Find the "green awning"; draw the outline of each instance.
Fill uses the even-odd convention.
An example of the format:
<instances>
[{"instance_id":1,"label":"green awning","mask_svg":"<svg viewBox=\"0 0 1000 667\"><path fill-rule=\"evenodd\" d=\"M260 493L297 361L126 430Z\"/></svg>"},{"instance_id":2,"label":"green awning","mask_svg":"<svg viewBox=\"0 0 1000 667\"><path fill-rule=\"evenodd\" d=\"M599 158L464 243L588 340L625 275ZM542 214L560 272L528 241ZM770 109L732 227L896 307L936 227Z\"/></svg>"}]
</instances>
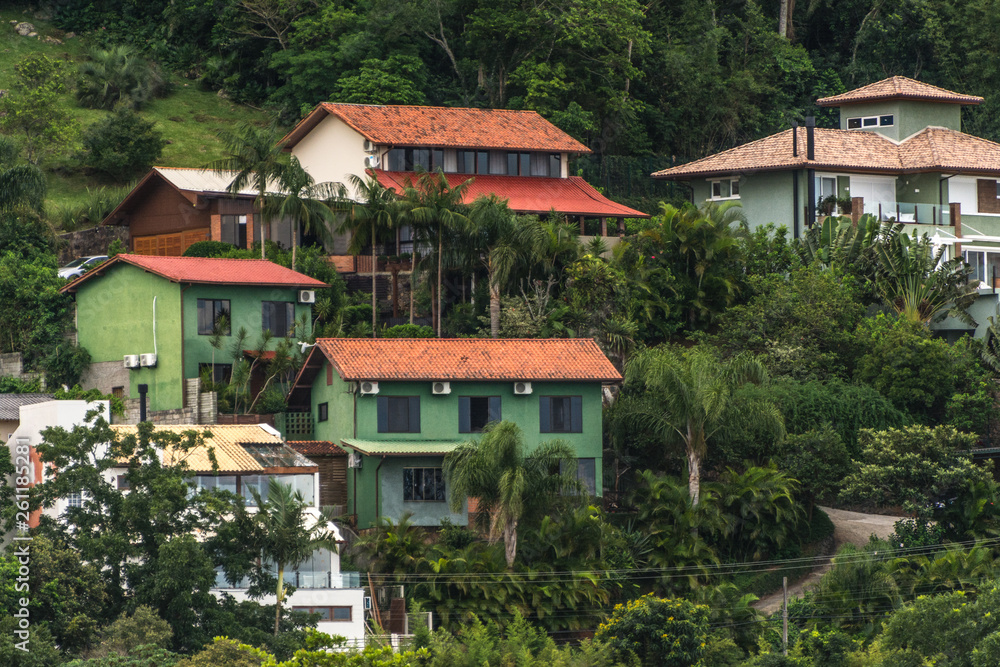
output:
<instances>
[{"instance_id":1,"label":"green awning","mask_svg":"<svg viewBox=\"0 0 1000 667\"><path fill-rule=\"evenodd\" d=\"M344 439L341 441L344 446L366 455L406 456L427 455L443 455L452 451L464 441L418 440L397 441L387 440L377 440Z\"/></svg>"}]
</instances>

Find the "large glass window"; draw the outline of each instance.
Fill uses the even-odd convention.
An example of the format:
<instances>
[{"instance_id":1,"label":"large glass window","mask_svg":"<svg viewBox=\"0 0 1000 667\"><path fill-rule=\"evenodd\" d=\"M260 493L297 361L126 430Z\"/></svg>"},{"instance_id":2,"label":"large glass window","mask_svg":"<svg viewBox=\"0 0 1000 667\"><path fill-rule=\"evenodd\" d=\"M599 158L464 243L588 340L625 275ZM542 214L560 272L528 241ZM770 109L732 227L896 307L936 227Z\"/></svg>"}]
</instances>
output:
<instances>
[{"instance_id":1,"label":"large glass window","mask_svg":"<svg viewBox=\"0 0 1000 667\"><path fill-rule=\"evenodd\" d=\"M221 216L221 241L235 246L241 248L247 248L247 215L236 215L226 214Z\"/></svg>"},{"instance_id":2,"label":"large glass window","mask_svg":"<svg viewBox=\"0 0 1000 667\"><path fill-rule=\"evenodd\" d=\"M288 337L292 335L295 321L294 304L290 302L268 301L262 301L262 330L269 330L276 337Z\"/></svg>"},{"instance_id":3,"label":"large glass window","mask_svg":"<svg viewBox=\"0 0 1000 667\"><path fill-rule=\"evenodd\" d=\"M395 148L388 151L387 162L389 171L415 171L418 166L427 171L432 171L444 167L443 150L439 149L419 148Z\"/></svg>"},{"instance_id":4,"label":"large glass window","mask_svg":"<svg viewBox=\"0 0 1000 667\"><path fill-rule=\"evenodd\" d=\"M431 501L438 502L445 501L445 486L442 468L403 468L403 501Z\"/></svg>"},{"instance_id":5,"label":"large glass window","mask_svg":"<svg viewBox=\"0 0 1000 667\"><path fill-rule=\"evenodd\" d=\"M993 287L995 281L1000 288L1000 252L989 252L981 250L968 250L963 252L963 258L973 269L972 273L970 277L984 283L989 287Z\"/></svg>"},{"instance_id":6,"label":"large glass window","mask_svg":"<svg viewBox=\"0 0 1000 667\"><path fill-rule=\"evenodd\" d=\"M377 401L377 411L378 433L420 433L420 397L378 396Z\"/></svg>"},{"instance_id":7,"label":"large glass window","mask_svg":"<svg viewBox=\"0 0 1000 667\"><path fill-rule=\"evenodd\" d=\"M226 491L237 494L237 477L234 475L200 475L196 477L197 487L199 491L203 490L214 491Z\"/></svg>"},{"instance_id":8,"label":"large glass window","mask_svg":"<svg viewBox=\"0 0 1000 667\"><path fill-rule=\"evenodd\" d=\"M481 433L487 424L501 419L501 397L497 396L459 396L459 433Z\"/></svg>"},{"instance_id":9,"label":"large glass window","mask_svg":"<svg viewBox=\"0 0 1000 667\"><path fill-rule=\"evenodd\" d=\"M199 363L199 376L203 377L207 375L213 383L229 383L232 373L232 364L225 364Z\"/></svg>"},{"instance_id":10,"label":"large glass window","mask_svg":"<svg viewBox=\"0 0 1000 667\"><path fill-rule=\"evenodd\" d=\"M213 335L218 332L226 336L230 335L231 316L230 311L230 301L221 299L197 299L197 308L198 335Z\"/></svg>"},{"instance_id":11,"label":"large glass window","mask_svg":"<svg viewBox=\"0 0 1000 667\"><path fill-rule=\"evenodd\" d=\"M582 396L564 396L560 397L548 396L541 396L540 401L540 432L545 433L582 433Z\"/></svg>"},{"instance_id":12,"label":"large glass window","mask_svg":"<svg viewBox=\"0 0 1000 667\"><path fill-rule=\"evenodd\" d=\"M489 151L478 151L476 155L476 173L481 174L489 174L490 172L489 166L490 156Z\"/></svg>"},{"instance_id":13,"label":"large glass window","mask_svg":"<svg viewBox=\"0 0 1000 667\"><path fill-rule=\"evenodd\" d=\"M576 466L575 475L584 492L592 496L596 494L596 460L593 458L582 458L576 460ZM560 472L565 472L565 466L563 462L560 463Z\"/></svg>"},{"instance_id":14,"label":"large glass window","mask_svg":"<svg viewBox=\"0 0 1000 667\"><path fill-rule=\"evenodd\" d=\"M549 154L549 176L556 178L561 177L561 154Z\"/></svg>"},{"instance_id":15,"label":"large glass window","mask_svg":"<svg viewBox=\"0 0 1000 667\"><path fill-rule=\"evenodd\" d=\"M457 152L458 166L457 173L470 174L476 174L476 155L475 151L459 150Z\"/></svg>"}]
</instances>

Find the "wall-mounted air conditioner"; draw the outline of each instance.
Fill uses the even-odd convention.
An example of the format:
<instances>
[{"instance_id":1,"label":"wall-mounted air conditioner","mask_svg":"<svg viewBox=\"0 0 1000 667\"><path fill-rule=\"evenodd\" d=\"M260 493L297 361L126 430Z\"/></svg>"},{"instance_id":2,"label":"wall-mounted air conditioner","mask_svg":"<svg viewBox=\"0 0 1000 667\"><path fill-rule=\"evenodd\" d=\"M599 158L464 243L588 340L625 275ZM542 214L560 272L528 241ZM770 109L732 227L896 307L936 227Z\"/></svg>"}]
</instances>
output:
<instances>
[{"instance_id":1,"label":"wall-mounted air conditioner","mask_svg":"<svg viewBox=\"0 0 1000 667\"><path fill-rule=\"evenodd\" d=\"M438 381L440 382L432 382L432 393L435 395L446 395L451 393L450 382Z\"/></svg>"},{"instance_id":2,"label":"wall-mounted air conditioner","mask_svg":"<svg viewBox=\"0 0 1000 667\"><path fill-rule=\"evenodd\" d=\"M374 395L379 393L379 383L370 381L363 381L359 383L359 389L361 395Z\"/></svg>"},{"instance_id":3,"label":"wall-mounted air conditioner","mask_svg":"<svg viewBox=\"0 0 1000 667\"><path fill-rule=\"evenodd\" d=\"M365 168L371 169L375 169L379 168L380 164L380 157L373 155L366 157L364 162L365 164Z\"/></svg>"},{"instance_id":4,"label":"wall-mounted air conditioner","mask_svg":"<svg viewBox=\"0 0 1000 667\"><path fill-rule=\"evenodd\" d=\"M514 395L528 395L532 393L532 386L531 382L515 382L514 385Z\"/></svg>"},{"instance_id":5,"label":"wall-mounted air conditioner","mask_svg":"<svg viewBox=\"0 0 1000 667\"><path fill-rule=\"evenodd\" d=\"M155 367L157 364L157 355L153 353L139 354L140 364L143 367Z\"/></svg>"},{"instance_id":6,"label":"wall-mounted air conditioner","mask_svg":"<svg viewBox=\"0 0 1000 667\"><path fill-rule=\"evenodd\" d=\"M368 153L373 153L377 151L377 147L375 143L368 139L365 139L363 145L363 150Z\"/></svg>"},{"instance_id":7,"label":"wall-mounted air conditioner","mask_svg":"<svg viewBox=\"0 0 1000 667\"><path fill-rule=\"evenodd\" d=\"M140 365L140 360L139 355L124 355L124 368L138 368Z\"/></svg>"},{"instance_id":8,"label":"wall-mounted air conditioner","mask_svg":"<svg viewBox=\"0 0 1000 667\"><path fill-rule=\"evenodd\" d=\"M362 468L362 456L357 452L353 451L349 453L348 464L348 468L358 469Z\"/></svg>"},{"instance_id":9,"label":"wall-mounted air conditioner","mask_svg":"<svg viewBox=\"0 0 1000 667\"><path fill-rule=\"evenodd\" d=\"M315 291L311 290L300 290L298 295L298 299L299 303L304 304L311 304L315 303Z\"/></svg>"}]
</instances>

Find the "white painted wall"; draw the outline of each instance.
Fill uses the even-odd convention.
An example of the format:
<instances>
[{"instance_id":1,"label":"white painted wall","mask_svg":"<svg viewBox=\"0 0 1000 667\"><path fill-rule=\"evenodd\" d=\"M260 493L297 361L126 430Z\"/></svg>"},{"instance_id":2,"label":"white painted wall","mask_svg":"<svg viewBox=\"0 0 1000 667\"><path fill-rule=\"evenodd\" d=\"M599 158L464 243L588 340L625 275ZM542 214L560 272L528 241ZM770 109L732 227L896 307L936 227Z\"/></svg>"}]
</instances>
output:
<instances>
[{"instance_id":1,"label":"white painted wall","mask_svg":"<svg viewBox=\"0 0 1000 667\"><path fill-rule=\"evenodd\" d=\"M318 622L317 630L332 635L339 635L348 639L347 647L364 647L365 630L364 619L364 588L346 588L344 589L298 589L292 595L287 597L283 604L284 608L301 607L334 606L352 606L352 620L348 622ZM245 589L213 589L213 594L220 598L227 593L239 602L250 600ZM275 604L275 596L271 595L255 600L262 605Z\"/></svg>"},{"instance_id":2,"label":"white painted wall","mask_svg":"<svg viewBox=\"0 0 1000 667\"><path fill-rule=\"evenodd\" d=\"M978 205L977 180L975 177L954 176L948 180L949 203L960 203L962 212L966 214L979 214Z\"/></svg>"},{"instance_id":3,"label":"white painted wall","mask_svg":"<svg viewBox=\"0 0 1000 667\"><path fill-rule=\"evenodd\" d=\"M317 183L330 182L344 183L350 188L348 175L353 174L364 178L364 159L369 154L364 151L364 136L333 115L328 114L320 123L292 148L292 154ZM351 195L355 194L352 188Z\"/></svg>"}]
</instances>

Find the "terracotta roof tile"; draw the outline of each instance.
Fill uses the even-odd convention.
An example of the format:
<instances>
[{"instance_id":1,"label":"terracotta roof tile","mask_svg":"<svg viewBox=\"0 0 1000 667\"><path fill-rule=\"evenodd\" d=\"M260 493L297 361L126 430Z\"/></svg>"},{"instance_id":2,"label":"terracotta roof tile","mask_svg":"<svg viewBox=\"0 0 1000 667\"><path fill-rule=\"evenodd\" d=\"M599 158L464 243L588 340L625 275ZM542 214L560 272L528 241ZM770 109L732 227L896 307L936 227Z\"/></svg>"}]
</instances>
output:
<instances>
[{"instance_id":1,"label":"terracotta roof tile","mask_svg":"<svg viewBox=\"0 0 1000 667\"><path fill-rule=\"evenodd\" d=\"M82 282L104 273L113 267L125 263L130 264L173 281L190 283L290 287L318 289L328 287L325 283L266 260L133 255L129 254L120 254L65 285L60 291L69 292L75 291Z\"/></svg>"},{"instance_id":2,"label":"terracotta roof tile","mask_svg":"<svg viewBox=\"0 0 1000 667\"><path fill-rule=\"evenodd\" d=\"M346 456L347 452L338 445L328 441L288 441L286 444L296 451L306 456Z\"/></svg>"},{"instance_id":3,"label":"terracotta roof tile","mask_svg":"<svg viewBox=\"0 0 1000 667\"><path fill-rule=\"evenodd\" d=\"M984 101L982 97L961 94L901 76L894 76L838 95L817 99L816 104L822 107L831 107L846 104L885 100L919 100L968 105L977 105Z\"/></svg>"},{"instance_id":4,"label":"terracotta roof tile","mask_svg":"<svg viewBox=\"0 0 1000 667\"><path fill-rule=\"evenodd\" d=\"M717 176L739 173L807 168L840 170L857 173L892 173L896 174L935 171L970 173L1000 173L1000 144L957 131L939 127L929 127L898 143L871 131L815 129L815 161L806 161L805 130L800 128L798 134L798 157L792 157L791 129L753 142L682 165L654 173L652 177L681 180L701 176Z\"/></svg>"},{"instance_id":5,"label":"terracotta roof tile","mask_svg":"<svg viewBox=\"0 0 1000 667\"><path fill-rule=\"evenodd\" d=\"M619 382L622 377L592 339L364 339L326 338L317 340L317 346L345 380L455 380L592 381Z\"/></svg>"},{"instance_id":6,"label":"terracotta roof tile","mask_svg":"<svg viewBox=\"0 0 1000 667\"><path fill-rule=\"evenodd\" d=\"M597 217L627 217L646 218L648 215L607 199L581 177L557 178L499 175L474 175L447 173L446 177L451 187L473 178L466 191L465 202L471 202L483 195L494 194L507 200L511 210L522 213L548 214L552 209L561 214ZM377 170L372 172L383 186L401 192L408 181L416 182L416 174L408 172L392 172Z\"/></svg>"},{"instance_id":7,"label":"terracotta roof tile","mask_svg":"<svg viewBox=\"0 0 1000 667\"><path fill-rule=\"evenodd\" d=\"M290 149L328 114L335 115L370 140L377 144L400 146L453 147L590 153L588 148L533 111L447 107L321 103L285 137L285 147Z\"/></svg>"}]
</instances>

